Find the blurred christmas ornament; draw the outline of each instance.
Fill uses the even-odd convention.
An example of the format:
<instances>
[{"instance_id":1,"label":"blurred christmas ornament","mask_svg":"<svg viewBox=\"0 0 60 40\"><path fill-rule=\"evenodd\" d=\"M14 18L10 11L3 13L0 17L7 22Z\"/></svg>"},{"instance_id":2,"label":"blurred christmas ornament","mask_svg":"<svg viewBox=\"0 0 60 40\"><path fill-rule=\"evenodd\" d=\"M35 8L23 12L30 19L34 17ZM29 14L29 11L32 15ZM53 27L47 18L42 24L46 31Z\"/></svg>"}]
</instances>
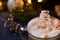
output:
<instances>
[{"instance_id":1,"label":"blurred christmas ornament","mask_svg":"<svg viewBox=\"0 0 60 40\"><path fill-rule=\"evenodd\" d=\"M8 0L7 6L10 12L14 11L12 10L15 9L17 6L17 4L15 0Z\"/></svg>"}]
</instances>

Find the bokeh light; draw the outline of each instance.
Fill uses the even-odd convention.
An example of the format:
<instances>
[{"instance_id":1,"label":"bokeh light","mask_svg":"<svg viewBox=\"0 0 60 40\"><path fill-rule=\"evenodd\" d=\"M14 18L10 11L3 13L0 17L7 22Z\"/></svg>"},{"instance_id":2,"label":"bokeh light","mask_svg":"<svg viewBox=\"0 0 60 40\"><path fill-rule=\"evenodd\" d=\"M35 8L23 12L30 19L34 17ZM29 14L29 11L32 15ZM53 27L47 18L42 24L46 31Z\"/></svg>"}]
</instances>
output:
<instances>
[{"instance_id":1,"label":"bokeh light","mask_svg":"<svg viewBox=\"0 0 60 40\"><path fill-rule=\"evenodd\" d=\"M38 2L42 2L44 0L38 0Z\"/></svg>"},{"instance_id":2,"label":"bokeh light","mask_svg":"<svg viewBox=\"0 0 60 40\"><path fill-rule=\"evenodd\" d=\"M2 2L0 0L0 6L2 6Z\"/></svg>"},{"instance_id":3,"label":"bokeh light","mask_svg":"<svg viewBox=\"0 0 60 40\"><path fill-rule=\"evenodd\" d=\"M31 0L27 0L29 1L27 2L31 4Z\"/></svg>"}]
</instances>

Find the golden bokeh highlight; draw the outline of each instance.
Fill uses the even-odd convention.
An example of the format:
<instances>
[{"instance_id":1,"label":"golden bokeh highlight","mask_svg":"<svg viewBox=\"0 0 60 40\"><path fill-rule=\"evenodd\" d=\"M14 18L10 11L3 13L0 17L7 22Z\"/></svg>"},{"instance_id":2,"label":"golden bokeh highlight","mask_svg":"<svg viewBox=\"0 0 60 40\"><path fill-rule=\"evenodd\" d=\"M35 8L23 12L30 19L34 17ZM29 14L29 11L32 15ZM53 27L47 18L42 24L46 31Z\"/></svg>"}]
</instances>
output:
<instances>
[{"instance_id":1,"label":"golden bokeh highlight","mask_svg":"<svg viewBox=\"0 0 60 40\"><path fill-rule=\"evenodd\" d=\"M18 7L23 8L24 4L23 0L16 0L16 3L20 6Z\"/></svg>"},{"instance_id":2,"label":"golden bokeh highlight","mask_svg":"<svg viewBox=\"0 0 60 40\"><path fill-rule=\"evenodd\" d=\"M28 3L31 4L31 0L28 0Z\"/></svg>"},{"instance_id":3,"label":"golden bokeh highlight","mask_svg":"<svg viewBox=\"0 0 60 40\"><path fill-rule=\"evenodd\" d=\"M44 0L38 0L38 2L42 2Z\"/></svg>"},{"instance_id":4,"label":"golden bokeh highlight","mask_svg":"<svg viewBox=\"0 0 60 40\"><path fill-rule=\"evenodd\" d=\"M3 3L0 1L0 5L1 7Z\"/></svg>"}]
</instances>

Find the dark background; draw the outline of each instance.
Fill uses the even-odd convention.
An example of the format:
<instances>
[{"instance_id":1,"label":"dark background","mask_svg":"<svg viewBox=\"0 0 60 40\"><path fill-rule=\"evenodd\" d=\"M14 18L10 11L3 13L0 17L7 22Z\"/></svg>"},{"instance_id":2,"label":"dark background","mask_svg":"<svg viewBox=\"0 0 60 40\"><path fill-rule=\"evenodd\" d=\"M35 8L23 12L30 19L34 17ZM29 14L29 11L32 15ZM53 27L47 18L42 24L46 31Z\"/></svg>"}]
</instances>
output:
<instances>
[{"instance_id":1,"label":"dark background","mask_svg":"<svg viewBox=\"0 0 60 40\"><path fill-rule=\"evenodd\" d=\"M37 10L39 6L42 6L44 10L45 9L51 9L49 10L54 9L54 6L58 4L60 4L60 0L43 0L43 2L39 3L38 4L37 0L32 0L32 2L33 8ZM8 11L7 4L8 0L0 0L1 1L3 2L3 8L5 9L1 10L0 11Z\"/></svg>"}]
</instances>

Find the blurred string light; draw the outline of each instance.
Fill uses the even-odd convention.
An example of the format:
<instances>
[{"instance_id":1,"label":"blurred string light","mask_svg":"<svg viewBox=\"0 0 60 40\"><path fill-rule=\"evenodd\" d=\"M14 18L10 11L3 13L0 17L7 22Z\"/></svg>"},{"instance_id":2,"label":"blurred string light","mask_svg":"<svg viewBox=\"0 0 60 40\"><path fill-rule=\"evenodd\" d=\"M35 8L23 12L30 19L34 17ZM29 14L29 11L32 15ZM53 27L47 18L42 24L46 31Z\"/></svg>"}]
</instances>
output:
<instances>
[{"instance_id":1,"label":"blurred string light","mask_svg":"<svg viewBox=\"0 0 60 40\"><path fill-rule=\"evenodd\" d=\"M43 0L38 0L38 2L43 2Z\"/></svg>"},{"instance_id":2,"label":"blurred string light","mask_svg":"<svg viewBox=\"0 0 60 40\"><path fill-rule=\"evenodd\" d=\"M0 6L2 6L2 2L0 0Z\"/></svg>"},{"instance_id":3,"label":"blurred string light","mask_svg":"<svg viewBox=\"0 0 60 40\"><path fill-rule=\"evenodd\" d=\"M28 3L31 4L31 0L28 0Z\"/></svg>"}]
</instances>

